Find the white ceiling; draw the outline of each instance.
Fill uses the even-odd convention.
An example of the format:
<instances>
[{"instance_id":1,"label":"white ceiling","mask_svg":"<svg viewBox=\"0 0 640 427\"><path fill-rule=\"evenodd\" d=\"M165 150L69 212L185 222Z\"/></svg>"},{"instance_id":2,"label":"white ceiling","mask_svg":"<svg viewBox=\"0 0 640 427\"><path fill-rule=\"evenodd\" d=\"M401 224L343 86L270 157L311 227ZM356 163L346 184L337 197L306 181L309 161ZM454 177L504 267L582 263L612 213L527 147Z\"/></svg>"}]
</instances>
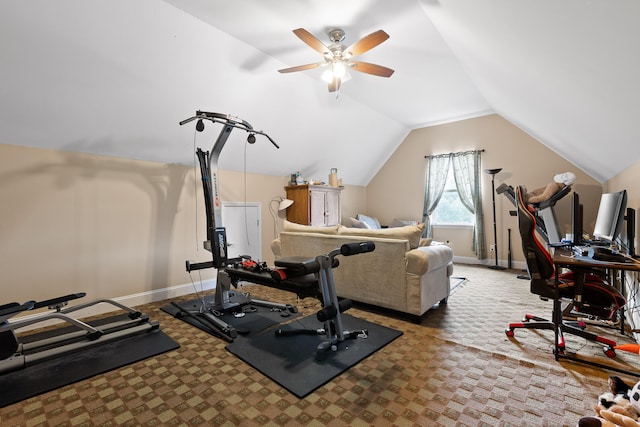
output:
<instances>
[{"instance_id":1,"label":"white ceiling","mask_svg":"<svg viewBox=\"0 0 640 427\"><path fill-rule=\"evenodd\" d=\"M308 178L326 179L330 167L337 167L346 184L366 185L411 129L497 112L601 182L605 181L640 160L640 127L636 125L640 111L640 48L639 1L535 0L232 0L20 0L0 0L0 143L34 146L172 163L193 164L193 145L210 149L221 127L210 124L203 133L194 133L194 122L181 127L177 123L200 110L236 115L268 134L282 147L278 150L259 136L256 145L246 146L244 132L234 130L220 158L221 168L284 176L299 170ZM379 28L388 32L390 39L358 58L395 69L394 75L388 79L354 72L337 95L329 93L317 70L280 75L278 69L319 61L321 56L298 39L291 31L301 26L328 43L327 30L338 26L347 32L346 46Z\"/></svg>"}]
</instances>

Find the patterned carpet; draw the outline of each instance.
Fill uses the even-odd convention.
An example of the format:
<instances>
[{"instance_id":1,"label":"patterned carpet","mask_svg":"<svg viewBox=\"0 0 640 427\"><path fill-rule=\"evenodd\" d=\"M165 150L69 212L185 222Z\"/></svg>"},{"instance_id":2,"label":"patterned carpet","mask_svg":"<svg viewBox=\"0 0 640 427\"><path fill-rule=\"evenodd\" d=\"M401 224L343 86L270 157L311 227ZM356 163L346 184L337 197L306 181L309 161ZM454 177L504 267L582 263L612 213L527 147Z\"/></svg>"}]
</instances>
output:
<instances>
[{"instance_id":1,"label":"patterned carpet","mask_svg":"<svg viewBox=\"0 0 640 427\"><path fill-rule=\"evenodd\" d=\"M163 330L181 344L181 348L1 409L0 426L195 426L326 426L575 426L581 416L590 415L597 396L605 391L608 372L570 362L556 362L551 352L553 337L550 331L516 331L515 339L508 339L503 331L510 321L518 321L526 311L548 316L551 306L529 293L529 281L517 279L515 271L497 271L478 266L456 265L454 275L468 278L451 296L447 305L431 310L417 324L392 313L355 307L348 314L403 331L403 336L303 399L298 399L225 350L226 343L173 318L159 309L166 301L138 307L161 324ZM315 300L297 300L293 294L259 286L246 286L242 289L259 298L294 304L305 314L314 312L319 306ZM586 343L584 339L571 339L566 343L570 350L606 361L599 348ZM638 366L637 355L619 352L618 359L630 366ZM609 330L608 334L619 342L633 342L618 332ZM621 376L630 383L636 379Z\"/></svg>"}]
</instances>

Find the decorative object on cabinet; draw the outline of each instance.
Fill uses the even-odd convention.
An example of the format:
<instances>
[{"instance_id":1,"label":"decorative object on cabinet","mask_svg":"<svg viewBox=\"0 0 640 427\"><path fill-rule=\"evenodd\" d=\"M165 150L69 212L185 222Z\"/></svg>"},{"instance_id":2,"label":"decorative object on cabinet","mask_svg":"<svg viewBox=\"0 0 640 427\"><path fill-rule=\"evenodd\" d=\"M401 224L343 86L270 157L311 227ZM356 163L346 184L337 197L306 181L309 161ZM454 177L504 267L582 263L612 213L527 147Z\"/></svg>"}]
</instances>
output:
<instances>
[{"instance_id":1,"label":"decorative object on cabinet","mask_svg":"<svg viewBox=\"0 0 640 427\"><path fill-rule=\"evenodd\" d=\"M279 238L278 221L278 212L285 210L295 202L293 200L285 198L278 196L270 200L269 206L269 210L272 216L274 223L274 234L275 238ZM278 205L277 209L273 208L275 203L279 204Z\"/></svg>"},{"instance_id":2,"label":"decorative object on cabinet","mask_svg":"<svg viewBox=\"0 0 640 427\"><path fill-rule=\"evenodd\" d=\"M341 188L337 187L309 185L286 186L286 197L294 202L291 208L287 210L287 220L296 223L304 225L323 226L331 226L339 224L341 220L341 205L340 200Z\"/></svg>"},{"instance_id":3,"label":"decorative object on cabinet","mask_svg":"<svg viewBox=\"0 0 640 427\"><path fill-rule=\"evenodd\" d=\"M329 179L329 185L333 187L338 187L337 168L333 168L330 170Z\"/></svg>"}]
</instances>

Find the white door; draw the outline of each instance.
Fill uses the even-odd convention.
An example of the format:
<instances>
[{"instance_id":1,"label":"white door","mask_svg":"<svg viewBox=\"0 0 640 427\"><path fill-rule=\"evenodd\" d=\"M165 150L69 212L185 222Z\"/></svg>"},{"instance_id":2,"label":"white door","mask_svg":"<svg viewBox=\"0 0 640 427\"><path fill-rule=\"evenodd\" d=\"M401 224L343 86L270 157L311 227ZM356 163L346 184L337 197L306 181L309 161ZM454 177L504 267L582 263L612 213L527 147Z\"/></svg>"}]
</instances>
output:
<instances>
[{"instance_id":1,"label":"white door","mask_svg":"<svg viewBox=\"0 0 640 427\"><path fill-rule=\"evenodd\" d=\"M261 231L261 203L245 203L223 202L221 214L222 216L222 224L226 230L228 253L228 258L234 258L243 255L249 255L254 261L262 261L262 251L261 244L262 240Z\"/></svg>"}]
</instances>

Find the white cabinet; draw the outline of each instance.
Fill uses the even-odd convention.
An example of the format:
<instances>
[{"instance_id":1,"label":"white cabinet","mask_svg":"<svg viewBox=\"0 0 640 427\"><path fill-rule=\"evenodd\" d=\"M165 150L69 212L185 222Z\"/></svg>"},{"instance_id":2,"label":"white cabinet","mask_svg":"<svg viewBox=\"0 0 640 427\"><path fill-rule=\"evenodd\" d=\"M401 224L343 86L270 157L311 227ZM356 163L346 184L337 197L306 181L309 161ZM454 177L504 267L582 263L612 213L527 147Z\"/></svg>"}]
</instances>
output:
<instances>
[{"instance_id":1,"label":"white cabinet","mask_svg":"<svg viewBox=\"0 0 640 427\"><path fill-rule=\"evenodd\" d=\"M293 205L287 209L287 220L293 222L305 225L322 226L330 226L339 224L341 220L340 199L340 195L341 189L337 187L308 185L296 185L286 187L287 198L294 201Z\"/></svg>"}]
</instances>

